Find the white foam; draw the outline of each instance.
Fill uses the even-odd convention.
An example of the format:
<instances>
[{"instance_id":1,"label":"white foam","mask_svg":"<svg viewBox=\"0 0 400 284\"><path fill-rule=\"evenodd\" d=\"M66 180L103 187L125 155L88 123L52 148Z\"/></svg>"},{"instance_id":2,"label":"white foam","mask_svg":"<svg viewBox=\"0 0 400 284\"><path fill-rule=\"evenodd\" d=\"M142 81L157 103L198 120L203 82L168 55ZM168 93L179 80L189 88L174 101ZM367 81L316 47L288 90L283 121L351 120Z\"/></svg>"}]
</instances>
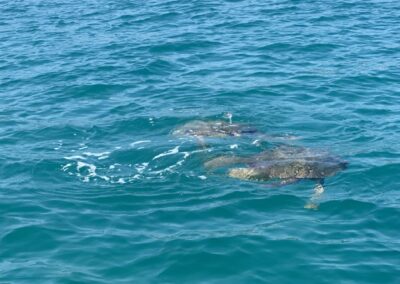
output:
<instances>
[{"instance_id":1,"label":"white foam","mask_svg":"<svg viewBox=\"0 0 400 284\"><path fill-rule=\"evenodd\" d=\"M191 151L191 154L199 153L206 152L211 152L209 151L213 149L212 148L208 148L206 149L202 149Z\"/></svg>"},{"instance_id":2,"label":"white foam","mask_svg":"<svg viewBox=\"0 0 400 284\"><path fill-rule=\"evenodd\" d=\"M80 146L79 150L82 150L87 148L89 147L85 145L87 144L81 143L78 145Z\"/></svg>"},{"instance_id":3,"label":"white foam","mask_svg":"<svg viewBox=\"0 0 400 284\"><path fill-rule=\"evenodd\" d=\"M65 159L70 160L78 160L78 159L82 160L86 160L86 158L82 156L78 155L73 155L75 156L68 156L64 157Z\"/></svg>"},{"instance_id":4,"label":"white foam","mask_svg":"<svg viewBox=\"0 0 400 284\"><path fill-rule=\"evenodd\" d=\"M58 140L58 146L53 149L56 150L56 151L62 148L63 145L62 140Z\"/></svg>"},{"instance_id":5,"label":"white foam","mask_svg":"<svg viewBox=\"0 0 400 284\"><path fill-rule=\"evenodd\" d=\"M179 152L179 147L181 146L176 146L176 147L168 151L167 151L155 156L152 160L155 160L162 157L175 154Z\"/></svg>"},{"instance_id":6,"label":"white foam","mask_svg":"<svg viewBox=\"0 0 400 284\"><path fill-rule=\"evenodd\" d=\"M173 172L172 170L177 167L177 164L174 164L164 169L156 171L152 171L152 174L157 174L161 175L166 172Z\"/></svg>"},{"instance_id":7,"label":"white foam","mask_svg":"<svg viewBox=\"0 0 400 284\"><path fill-rule=\"evenodd\" d=\"M183 164L186 160L186 158L190 156L190 153L188 152L182 152L183 155L184 153L184 157L180 160L178 161L174 164L162 170L152 172L155 174L160 174L160 175L165 172L173 172L173 169L177 168L178 166L182 166Z\"/></svg>"},{"instance_id":8,"label":"white foam","mask_svg":"<svg viewBox=\"0 0 400 284\"><path fill-rule=\"evenodd\" d=\"M91 174L95 175L96 167L95 165L86 163L79 161L77 163L77 168L78 172L81 168L86 167L90 168L89 169L89 174Z\"/></svg>"},{"instance_id":9,"label":"white foam","mask_svg":"<svg viewBox=\"0 0 400 284\"><path fill-rule=\"evenodd\" d=\"M181 166L185 161L185 159L183 159L179 161L176 163L176 166Z\"/></svg>"},{"instance_id":10,"label":"white foam","mask_svg":"<svg viewBox=\"0 0 400 284\"><path fill-rule=\"evenodd\" d=\"M130 177L130 180L140 179L141 176L138 174L136 174L132 177Z\"/></svg>"},{"instance_id":11,"label":"white foam","mask_svg":"<svg viewBox=\"0 0 400 284\"><path fill-rule=\"evenodd\" d=\"M232 144L234 145L230 145L230 149L237 149L238 148L238 144Z\"/></svg>"},{"instance_id":12,"label":"white foam","mask_svg":"<svg viewBox=\"0 0 400 284\"><path fill-rule=\"evenodd\" d=\"M64 171L66 171L71 165L72 167L72 163L69 163L65 165L62 167L63 172Z\"/></svg>"},{"instance_id":13,"label":"white foam","mask_svg":"<svg viewBox=\"0 0 400 284\"><path fill-rule=\"evenodd\" d=\"M142 174L147 167L149 163L143 163L135 165L135 168L139 174Z\"/></svg>"},{"instance_id":14,"label":"white foam","mask_svg":"<svg viewBox=\"0 0 400 284\"><path fill-rule=\"evenodd\" d=\"M134 147L139 144L148 143L152 141L150 140L141 140L139 141L133 142L129 145L132 147Z\"/></svg>"},{"instance_id":15,"label":"white foam","mask_svg":"<svg viewBox=\"0 0 400 284\"><path fill-rule=\"evenodd\" d=\"M175 165L172 165L166 168L162 171L161 170L161 174L163 172L173 172L173 169L176 168L178 164L173 164Z\"/></svg>"},{"instance_id":16,"label":"white foam","mask_svg":"<svg viewBox=\"0 0 400 284\"><path fill-rule=\"evenodd\" d=\"M203 175L197 177L202 180L208 179L207 178L207 177Z\"/></svg>"},{"instance_id":17,"label":"white foam","mask_svg":"<svg viewBox=\"0 0 400 284\"><path fill-rule=\"evenodd\" d=\"M117 183L121 184L125 184L126 182L123 178L119 178L117 182Z\"/></svg>"},{"instance_id":18,"label":"white foam","mask_svg":"<svg viewBox=\"0 0 400 284\"><path fill-rule=\"evenodd\" d=\"M81 155L88 157L94 157L98 159L99 160L107 159L109 156L110 152L108 151L104 152L97 153L93 152L85 152Z\"/></svg>"},{"instance_id":19,"label":"white foam","mask_svg":"<svg viewBox=\"0 0 400 284\"><path fill-rule=\"evenodd\" d=\"M106 181L110 181L110 178L106 176L97 176L100 178Z\"/></svg>"},{"instance_id":20,"label":"white foam","mask_svg":"<svg viewBox=\"0 0 400 284\"><path fill-rule=\"evenodd\" d=\"M185 161L190 155L190 153L188 152L182 152L183 155L184 153L183 159L178 161L175 165L178 166L182 166L182 165Z\"/></svg>"},{"instance_id":21,"label":"white foam","mask_svg":"<svg viewBox=\"0 0 400 284\"><path fill-rule=\"evenodd\" d=\"M117 166L121 166L121 164L117 163L115 163L109 166L110 171L111 170L115 169Z\"/></svg>"},{"instance_id":22,"label":"white foam","mask_svg":"<svg viewBox=\"0 0 400 284\"><path fill-rule=\"evenodd\" d=\"M90 178L90 177L94 177L97 176L96 171L96 166L92 164L85 163L80 161L78 161L77 164L77 170L79 171L80 169L85 167L88 168L88 175L84 176L83 179L84 182L89 182ZM78 175L79 177L83 177L82 176L79 172ZM102 176L100 178L106 179Z\"/></svg>"}]
</instances>

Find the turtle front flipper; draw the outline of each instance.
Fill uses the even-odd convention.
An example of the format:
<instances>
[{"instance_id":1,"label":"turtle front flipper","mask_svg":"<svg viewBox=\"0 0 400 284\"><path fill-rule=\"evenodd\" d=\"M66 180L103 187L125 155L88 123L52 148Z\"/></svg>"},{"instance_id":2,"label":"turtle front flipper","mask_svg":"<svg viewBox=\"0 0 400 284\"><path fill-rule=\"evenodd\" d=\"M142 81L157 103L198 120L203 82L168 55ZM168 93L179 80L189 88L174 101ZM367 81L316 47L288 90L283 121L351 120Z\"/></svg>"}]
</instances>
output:
<instances>
[{"instance_id":1,"label":"turtle front flipper","mask_svg":"<svg viewBox=\"0 0 400 284\"><path fill-rule=\"evenodd\" d=\"M319 207L319 202L323 195L323 193L325 190L323 185L324 183L324 179L320 180L319 181L316 185L313 190L313 193L310 199L304 207L304 208L309 209L317 210Z\"/></svg>"}]
</instances>

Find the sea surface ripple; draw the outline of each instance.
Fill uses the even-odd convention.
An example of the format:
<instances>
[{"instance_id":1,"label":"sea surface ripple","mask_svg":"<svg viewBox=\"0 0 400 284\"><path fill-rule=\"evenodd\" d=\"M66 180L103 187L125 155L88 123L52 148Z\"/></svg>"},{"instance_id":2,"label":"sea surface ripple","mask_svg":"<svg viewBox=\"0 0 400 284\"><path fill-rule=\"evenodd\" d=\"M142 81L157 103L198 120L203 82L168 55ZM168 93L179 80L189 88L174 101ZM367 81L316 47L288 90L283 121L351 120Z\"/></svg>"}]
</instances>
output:
<instances>
[{"instance_id":1,"label":"sea surface ripple","mask_svg":"<svg viewBox=\"0 0 400 284\"><path fill-rule=\"evenodd\" d=\"M0 283L399 283L400 279L400 28L400 2L391 0L301 1L294 0L246 1L188 0L114 1L94 0L82 1L0 0ZM202 165L208 158L223 153L255 153L272 144L266 140L255 144L255 137L214 139L203 150L193 138L171 136L173 129L193 119L221 119L230 111L235 122L254 124L263 132L275 135L292 135L300 138L287 143L330 151L349 162L349 169L326 180L326 190L318 210L304 209L314 184L308 181L272 189L257 183L235 180L222 175L209 173Z\"/></svg>"}]
</instances>

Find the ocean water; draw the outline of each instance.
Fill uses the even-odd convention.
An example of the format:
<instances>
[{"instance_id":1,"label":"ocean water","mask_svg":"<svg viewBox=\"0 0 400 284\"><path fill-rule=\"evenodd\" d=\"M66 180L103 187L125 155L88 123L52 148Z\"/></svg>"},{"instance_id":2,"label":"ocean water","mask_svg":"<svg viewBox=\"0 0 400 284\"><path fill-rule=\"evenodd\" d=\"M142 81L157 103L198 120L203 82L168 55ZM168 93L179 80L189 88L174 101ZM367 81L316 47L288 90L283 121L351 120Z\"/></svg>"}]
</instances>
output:
<instances>
[{"instance_id":1,"label":"ocean water","mask_svg":"<svg viewBox=\"0 0 400 284\"><path fill-rule=\"evenodd\" d=\"M160 1L105 1L101 0L77 1L8 1L0 0L0 283L400 283L400 2L372 0L326 1ZM207 171L202 163L221 154L238 155L255 153L283 144L327 150L349 162L349 168L325 180L325 192L316 211L305 209L304 205L310 197L315 183L307 181L276 188L268 188L261 182L243 181ZM271 142L257 134L240 137L206 139L207 147L201 147L195 139L170 135L174 129L192 120L223 120L231 112L234 122L256 125L261 133L279 136L291 135L297 138Z\"/></svg>"}]
</instances>

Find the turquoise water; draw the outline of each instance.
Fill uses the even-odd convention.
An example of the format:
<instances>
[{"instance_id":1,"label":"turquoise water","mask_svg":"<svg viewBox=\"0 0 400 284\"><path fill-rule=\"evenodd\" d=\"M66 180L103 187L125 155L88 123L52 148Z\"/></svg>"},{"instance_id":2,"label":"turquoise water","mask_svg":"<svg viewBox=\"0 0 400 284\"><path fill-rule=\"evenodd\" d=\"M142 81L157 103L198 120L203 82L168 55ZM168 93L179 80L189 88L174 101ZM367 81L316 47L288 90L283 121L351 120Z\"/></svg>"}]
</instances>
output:
<instances>
[{"instance_id":1,"label":"turquoise water","mask_svg":"<svg viewBox=\"0 0 400 284\"><path fill-rule=\"evenodd\" d=\"M0 283L399 283L400 275L400 175L400 29L400 1L159 1L26 1L0 1ZM299 138L284 143L327 150L349 161L349 168L325 181L325 191L318 210L304 209L315 183L308 181L272 189L255 182L242 181L207 172L202 166L204 161L219 154L257 153L278 143L269 141L254 142L258 136L209 140L207 150L201 150L194 139L171 136L172 129L195 119L222 119L227 112L233 113L233 121L255 124L261 132L273 135L292 135Z\"/></svg>"}]
</instances>

